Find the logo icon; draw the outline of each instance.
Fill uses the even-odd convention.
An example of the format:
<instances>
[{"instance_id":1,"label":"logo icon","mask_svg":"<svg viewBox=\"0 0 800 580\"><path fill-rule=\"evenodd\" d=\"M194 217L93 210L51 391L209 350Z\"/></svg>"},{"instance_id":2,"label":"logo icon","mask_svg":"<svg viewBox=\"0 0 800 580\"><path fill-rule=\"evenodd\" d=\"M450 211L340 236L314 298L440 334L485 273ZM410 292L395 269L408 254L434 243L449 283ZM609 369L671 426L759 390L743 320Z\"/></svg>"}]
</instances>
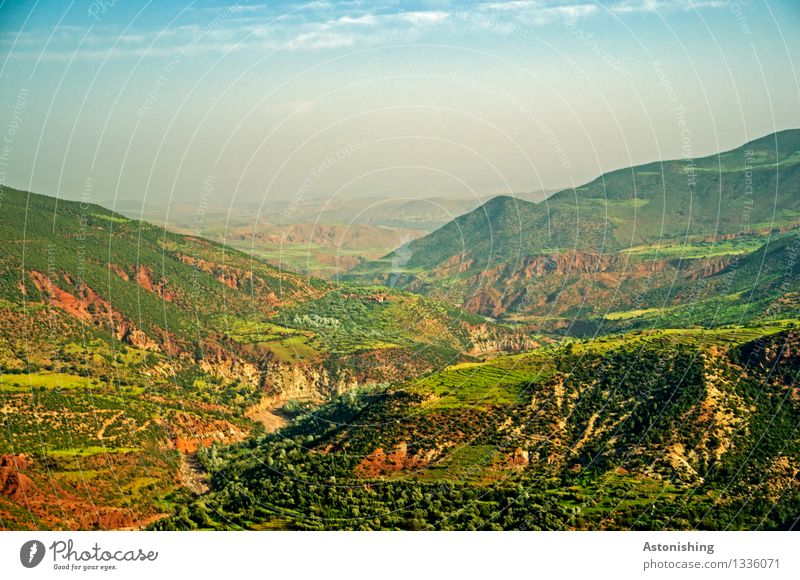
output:
<instances>
[{"instance_id":1,"label":"logo icon","mask_svg":"<svg viewBox=\"0 0 800 580\"><path fill-rule=\"evenodd\" d=\"M33 568L39 565L45 556L45 547L43 543L37 540L30 540L23 544L20 550L20 560L23 566L27 568Z\"/></svg>"}]
</instances>

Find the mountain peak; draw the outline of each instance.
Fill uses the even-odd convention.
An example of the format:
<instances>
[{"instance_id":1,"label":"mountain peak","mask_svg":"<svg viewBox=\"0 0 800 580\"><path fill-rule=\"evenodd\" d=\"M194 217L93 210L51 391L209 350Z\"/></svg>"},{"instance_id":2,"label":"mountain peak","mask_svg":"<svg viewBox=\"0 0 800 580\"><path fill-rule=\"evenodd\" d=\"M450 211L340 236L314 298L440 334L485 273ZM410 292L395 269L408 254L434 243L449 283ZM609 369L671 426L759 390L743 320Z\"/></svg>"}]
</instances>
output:
<instances>
[{"instance_id":1,"label":"mountain peak","mask_svg":"<svg viewBox=\"0 0 800 580\"><path fill-rule=\"evenodd\" d=\"M493 197L487 201L484 205L492 205L509 203L513 203L517 198L507 194L502 194Z\"/></svg>"},{"instance_id":2,"label":"mountain peak","mask_svg":"<svg viewBox=\"0 0 800 580\"><path fill-rule=\"evenodd\" d=\"M481 209L489 211L490 210L495 211L499 209L505 210L512 209L521 205L536 205L515 196L504 194L493 197L485 202L482 206L478 207L476 211L480 211Z\"/></svg>"}]
</instances>

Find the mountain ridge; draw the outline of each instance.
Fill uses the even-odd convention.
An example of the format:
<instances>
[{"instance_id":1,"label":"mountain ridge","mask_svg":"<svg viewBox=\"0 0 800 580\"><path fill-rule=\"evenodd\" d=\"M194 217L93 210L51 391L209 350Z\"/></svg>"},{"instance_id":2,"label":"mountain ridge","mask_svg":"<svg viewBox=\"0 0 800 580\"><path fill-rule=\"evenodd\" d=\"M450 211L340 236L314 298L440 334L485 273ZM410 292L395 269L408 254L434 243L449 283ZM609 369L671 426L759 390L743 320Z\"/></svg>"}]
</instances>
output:
<instances>
[{"instance_id":1,"label":"mountain ridge","mask_svg":"<svg viewBox=\"0 0 800 580\"><path fill-rule=\"evenodd\" d=\"M412 241L379 260L363 263L341 277L348 281L395 286L456 303L476 313L497 318L519 305L519 298L539 286L539 298L573 286L571 265L558 271L552 278L528 272L531 262L541 258L561 263L562 257L574 254L598 263L594 276L611 287L629 290L631 273L648 267L655 273L673 269L684 284L697 277L713 262L725 265L736 255L756 250L777 232L786 232L800 223L800 130L793 129L767 135L725 152L697 159L662 161L612 171L572 190L563 190L537 203L506 196L496 196L475 210L457 218L428 235ZM557 307L557 315L565 314L575 301ZM618 256L620 260L606 260L604 256ZM543 306L534 295L532 305ZM663 276L659 284L665 284L670 276ZM632 289L632 295L640 295L640 289Z\"/></svg>"}]
</instances>

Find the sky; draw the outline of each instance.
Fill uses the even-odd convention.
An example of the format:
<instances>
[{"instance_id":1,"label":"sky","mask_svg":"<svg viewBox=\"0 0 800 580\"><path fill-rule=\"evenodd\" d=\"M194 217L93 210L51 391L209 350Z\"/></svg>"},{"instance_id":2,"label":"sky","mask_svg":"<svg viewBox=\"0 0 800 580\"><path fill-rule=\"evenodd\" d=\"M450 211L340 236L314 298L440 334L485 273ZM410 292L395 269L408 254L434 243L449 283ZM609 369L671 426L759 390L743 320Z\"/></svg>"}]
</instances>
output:
<instances>
[{"instance_id":1,"label":"sky","mask_svg":"<svg viewBox=\"0 0 800 580\"><path fill-rule=\"evenodd\" d=\"M65 2L5 0L0 11L0 183L25 190L113 205L115 201L235 203L322 198L463 196L552 191L581 184L607 171L649 161L713 154L781 129L800 127L800 4L794 0L610 0L419 1L211 2L145 2L102 0Z\"/></svg>"}]
</instances>

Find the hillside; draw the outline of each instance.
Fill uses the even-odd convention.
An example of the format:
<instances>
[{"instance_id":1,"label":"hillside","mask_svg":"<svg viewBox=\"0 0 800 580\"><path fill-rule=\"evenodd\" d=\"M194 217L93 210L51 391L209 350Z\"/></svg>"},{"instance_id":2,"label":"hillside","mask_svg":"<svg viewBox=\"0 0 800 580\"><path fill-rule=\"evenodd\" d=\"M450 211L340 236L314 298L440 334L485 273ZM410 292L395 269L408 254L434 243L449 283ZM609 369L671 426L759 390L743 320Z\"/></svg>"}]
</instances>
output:
<instances>
[{"instance_id":1,"label":"hillside","mask_svg":"<svg viewBox=\"0 0 800 580\"><path fill-rule=\"evenodd\" d=\"M0 214L0 389L5 426L0 442L0 528L100 528L137 526L169 508L168 496L205 486L196 470L195 451L214 442L230 443L282 425L297 409L353 388L400 381L491 351L530 347L527 339L492 325L480 318L415 295L379 288L351 288L289 273L220 244L129 219L95 205L4 189Z\"/></svg>"},{"instance_id":2,"label":"hillside","mask_svg":"<svg viewBox=\"0 0 800 580\"><path fill-rule=\"evenodd\" d=\"M791 526L798 512L796 320L800 300L794 268L800 229L785 226L722 239L642 244L605 253L579 244L589 238L602 245L604 233L596 222L573 220L552 201L556 222L541 221L541 205L502 197L391 254L393 273L384 286L338 284L289 272L223 244L130 219L95 205L4 189L0 214L0 391L5 427L0 443L0 529L178 528L473 529L781 528ZM477 236L483 219L493 226L498 253L478 240L468 246L473 260L505 258L489 269L450 258L435 266L452 249L441 233ZM576 248L524 253L518 242L522 231L527 241L573 236ZM556 344L555 333L602 337ZM541 229L528 231L522 225L538 218ZM480 315L504 318L500 326Z\"/></svg>"},{"instance_id":3,"label":"hillside","mask_svg":"<svg viewBox=\"0 0 800 580\"><path fill-rule=\"evenodd\" d=\"M532 315L542 318L601 318L608 312L659 308L670 304L674 294L665 294L730 267L740 257L758 253L774 236L800 225L800 130L788 130L756 140L731 151L699 159L667 161L610 172L579 188L559 192L537 204L506 196L497 197L425 237L414 240L377 261L362 264L344 277L350 280L402 288L458 304L469 311L496 318ZM737 272L736 287L760 285L757 271Z\"/></svg>"},{"instance_id":4,"label":"hillside","mask_svg":"<svg viewBox=\"0 0 800 580\"><path fill-rule=\"evenodd\" d=\"M701 279L707 300L691 294L684 304L703 304L710 329L689 328L692 317L673 307L606 318L626 333L558 345L550 338L500 327L445 303L390 288L338 285L289 273L212 241L177 234L92 206L8 189L1 209L0 386L6 429L0 443L0 528L13 529L155 528L160 529L753 529L791 527L800 507L798 487L796 295L785 257L796 250L796 232L789 232L735 261L722 263ZM763 290L749 302L767 310L764 322L719 326L712 305L746 291L729 272L760 276ZM665 316L674 327L667 330L629 330L632 325L652 326L652 316Z\"/></svg>"},{"instance_id":5,"label":"hillside","mask_svg":"<svg viewBox=\"0 0 800 580\"><path fill-rule=\"evenodd\" d=\"M797 335L781 325L708 331L677 330L633 333L497 358L483 363L454 365L432 375L383 390L349 394L297 420L279 434L204 453L200 459L211 474L211 491L156 525L157 529L346 529L553 530L596 529L685 530L774 529L792 527L800 510L800 438L796 428L800 414L797 380ZM794 361L792 367L776 366L777 361Z\"/></svg>"}]
</instances>

